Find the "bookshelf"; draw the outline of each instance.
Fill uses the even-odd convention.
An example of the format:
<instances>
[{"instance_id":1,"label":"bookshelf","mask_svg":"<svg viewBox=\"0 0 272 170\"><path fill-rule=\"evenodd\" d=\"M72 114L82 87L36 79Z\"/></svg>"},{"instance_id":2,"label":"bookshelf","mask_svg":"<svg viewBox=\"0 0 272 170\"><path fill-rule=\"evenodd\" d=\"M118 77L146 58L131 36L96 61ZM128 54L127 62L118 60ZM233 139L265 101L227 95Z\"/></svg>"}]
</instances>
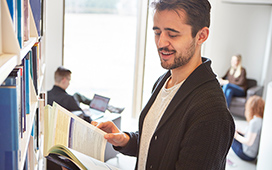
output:
<instances>
[{"instance_id":1,"label":"bookshelf","mask_svg":"<svg viewBox=\"0 0 272 170\"><path fill-rule=\"evenodd\" d=\"M30 0L21 0L22 5L24 1L28 1L29 27L29 39L23 43L22 47L20 47L17 36L16 31L13 24L8 5L6 0L1 0L0 5L0 85L4 83L6 79L9 75L17 66L21 65L26 56L30 53L36 44L39 43L39 48L43 48L45 45L40 43L45 43L42 36L39 36L32 10L30 4ZM45 59L44 52L43 54L44 49L40 49L37 53L41 54L37 60L37 70L36 70L38 78L34 80L33 76L29 74L30 78L29 85L29 100L30 112L24 116L25 124L25 130L21 138L20 134L17 139L19 148L17 152L18 152L18 158L16 158L15 163L19 170L23 170L26 165L29 167L26 169L41 169L44 167L39 166L39 162L43 161L41 156L42 154L43 137L42 134L37 136L41 139L39 139L38 149L33 150L33 146L30 144L33 139L32 134L33 124L35 124L35 116L37 109L41 109L42 105L40 103L39 95L43 90L44 73L46 68ZM41 5L41 12L45 10L44 5ZM0 150L0 154L3 155L5 154L3 150ZM34 81L37 81L37 87L35 87ZM1 138L0 141L3 142L6 138ZM0 111L2 115L3 114L10 114L5 112L3 113ZM0 165L1 170L5 165ZM45 1L41 0L40 3L45 3ZM7 142L14 142L12 141L4 141ZM33 158L36 160L29 160ZM19 115L19 110L17 110ZM8 126L13 126L9 125L5 124ZM30 155L33 153L35 155ZM42 121L41 119L38 120Z\"/></svg>"}]
</instances>

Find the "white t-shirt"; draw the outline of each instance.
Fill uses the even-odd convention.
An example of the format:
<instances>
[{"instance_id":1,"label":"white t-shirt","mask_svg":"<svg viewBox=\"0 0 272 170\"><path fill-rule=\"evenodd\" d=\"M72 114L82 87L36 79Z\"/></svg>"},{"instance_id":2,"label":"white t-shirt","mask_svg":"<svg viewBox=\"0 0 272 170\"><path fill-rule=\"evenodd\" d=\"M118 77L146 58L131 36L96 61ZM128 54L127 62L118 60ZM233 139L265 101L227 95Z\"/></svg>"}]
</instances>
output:
<instances>
[{"instance_id":1,"label":"white t-shirt","mask_svg":"<svg viewBox=\"0 0 272 170\"><path fill-rule=\"evenodd\" d=\"M141 170L145 169L146 165L147 158L150 142L152 137L161 118L167 107L181 85L184 81L168 89L165 88L167 83L168 82L170 78L168 78L168 79L159 93L150 109L147 114L145 118L143 123L143 127L141 137L140 147L139 150L138 169Z\"/></svg>"}]
</instances>

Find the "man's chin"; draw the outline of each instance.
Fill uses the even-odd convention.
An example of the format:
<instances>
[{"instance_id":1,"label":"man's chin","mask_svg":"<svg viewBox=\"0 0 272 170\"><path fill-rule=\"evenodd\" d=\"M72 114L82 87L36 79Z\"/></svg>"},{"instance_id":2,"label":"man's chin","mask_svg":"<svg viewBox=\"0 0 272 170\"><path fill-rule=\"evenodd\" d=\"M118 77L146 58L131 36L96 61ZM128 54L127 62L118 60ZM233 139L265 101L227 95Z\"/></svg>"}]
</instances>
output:
<instances>
[{"instance_id":1,"label":"man's chin","mask_svg":"<svg viewBox=\"0 0 272 170\"><path fill-rule=\"evenodd\" d=\"M161 64L162 68L167 69L167 70L172 69L172 65L168 64L164 62L161 62Z\"/></svg>"}]
</instances>

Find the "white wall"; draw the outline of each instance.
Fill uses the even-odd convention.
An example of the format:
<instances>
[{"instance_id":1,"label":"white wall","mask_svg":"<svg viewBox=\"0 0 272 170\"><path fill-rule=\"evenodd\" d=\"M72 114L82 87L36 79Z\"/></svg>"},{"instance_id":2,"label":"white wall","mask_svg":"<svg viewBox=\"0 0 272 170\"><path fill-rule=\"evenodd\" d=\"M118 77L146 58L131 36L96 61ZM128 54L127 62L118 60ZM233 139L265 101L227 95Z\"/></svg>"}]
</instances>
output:
<instances>
[{"instance_id":1,"label":"white wall","mask_svg":"<svg viewBox=\"0 0 272 170\"><path fill-rule=\"evenodd\" d=\"M259 85L264 85L265 89L264 88L263 98L266 99L266 106L264 116L264 121L260 146L260 154L258 160L257 169L271 169L272 165L270 159L272 155L271 152L271 143L272 139L270 134L271 130L271 107L270 107L272 91L272 84L270 84L271 88L267 91L268 84L272 79L272 54L271 50L272 46L272 5L256 5L244 4L224 3L220 0L210 0L212 6L210 36L203 49L204 55L212 59L213 63L212 66L214 70L220 77L224 75L230 65L230 59L233 54L240 53L242 56L242 63L247 71L247 77L256 79Z\"/></svg>"},{"instance_id":2,"label":"white wall","mask_svg":"<svg viewBox=\"0 0 272 170\"><path fill-rule=\"evenodd\" d=\"M272 168L272 164L271 160L272 154L272 143L271 132L272 126L271 122L272 118L272 105L267 103L272 103L272 83L271 81L268 85L267 95L266 99L266 104L264 112L264 116L263 123L261 138L260 143L259 153L257 166L257 170L271 170Z\"/></svg>"},{"instance_id":3,"label":"white wall","mask_svg":"<svg viewBox=\"0 0 272 170\"><path fill-rule=\"evenodd\" d=\"M232 55L239 53L242 55L242 65L246 68L247 72L247 77L256 79L260 85L263 72L264 63L264 58L271 12L271 6L267 5L260 5L238 4L224 3L220 0L210 0L212 6L211 19L210 35L208 40L205 45L204 51L204 55L212 59L213 63L212 66L217 75L221 77L225 74L230 65L230 59Z\"/></svg>"},{"instance_id":4,"label":"white wall","mask_svg":"<svg viewBox=\"0 0 272 170\"><path fill-rule=\"evenodd\" d=\"M51 89L53 84L54 84L54 73L58 66L62 65L62 56L63 50L62 52L63 44L63 0L47 0L46 3L46 23L45 38L44 36L46 43L45 48L46 58L45 85L45 90L47 90Z\"/></svg>"}]
</instances>

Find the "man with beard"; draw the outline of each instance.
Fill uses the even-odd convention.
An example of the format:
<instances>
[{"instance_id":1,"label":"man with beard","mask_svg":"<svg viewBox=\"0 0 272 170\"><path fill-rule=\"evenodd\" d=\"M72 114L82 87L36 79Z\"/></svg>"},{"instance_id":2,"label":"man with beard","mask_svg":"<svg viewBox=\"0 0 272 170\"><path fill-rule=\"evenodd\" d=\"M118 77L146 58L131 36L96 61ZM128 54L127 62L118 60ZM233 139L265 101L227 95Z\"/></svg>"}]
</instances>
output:
<instances>
[{"instance_id":1,"label":"man with beard","mask_svg":"<svg viewBox=\"0 0 272 170\"><path fill-rule=\"evenodd\" d=\"M122 132L111 122L101 122L103 123L92 122L92 124L108 133L104 136L114 147L117 150L124 154L137 157L136 168L140 170L147 169L182 169L187 170L202 169L214 170L225 169L226 160L226 156L231 145L235 129L233 120L226 106L225 98L221 88L210 66L212 61L201 56L201 46L207 39L209 34L210 16L210 3L206 0L160 0L151 4L155 7L153 31L154 29L155 40L162 67L169 70L158 79L154 86L151 98L143 109L139 119L139 131L135 132Z\"/></svg>"}]
</instances>

